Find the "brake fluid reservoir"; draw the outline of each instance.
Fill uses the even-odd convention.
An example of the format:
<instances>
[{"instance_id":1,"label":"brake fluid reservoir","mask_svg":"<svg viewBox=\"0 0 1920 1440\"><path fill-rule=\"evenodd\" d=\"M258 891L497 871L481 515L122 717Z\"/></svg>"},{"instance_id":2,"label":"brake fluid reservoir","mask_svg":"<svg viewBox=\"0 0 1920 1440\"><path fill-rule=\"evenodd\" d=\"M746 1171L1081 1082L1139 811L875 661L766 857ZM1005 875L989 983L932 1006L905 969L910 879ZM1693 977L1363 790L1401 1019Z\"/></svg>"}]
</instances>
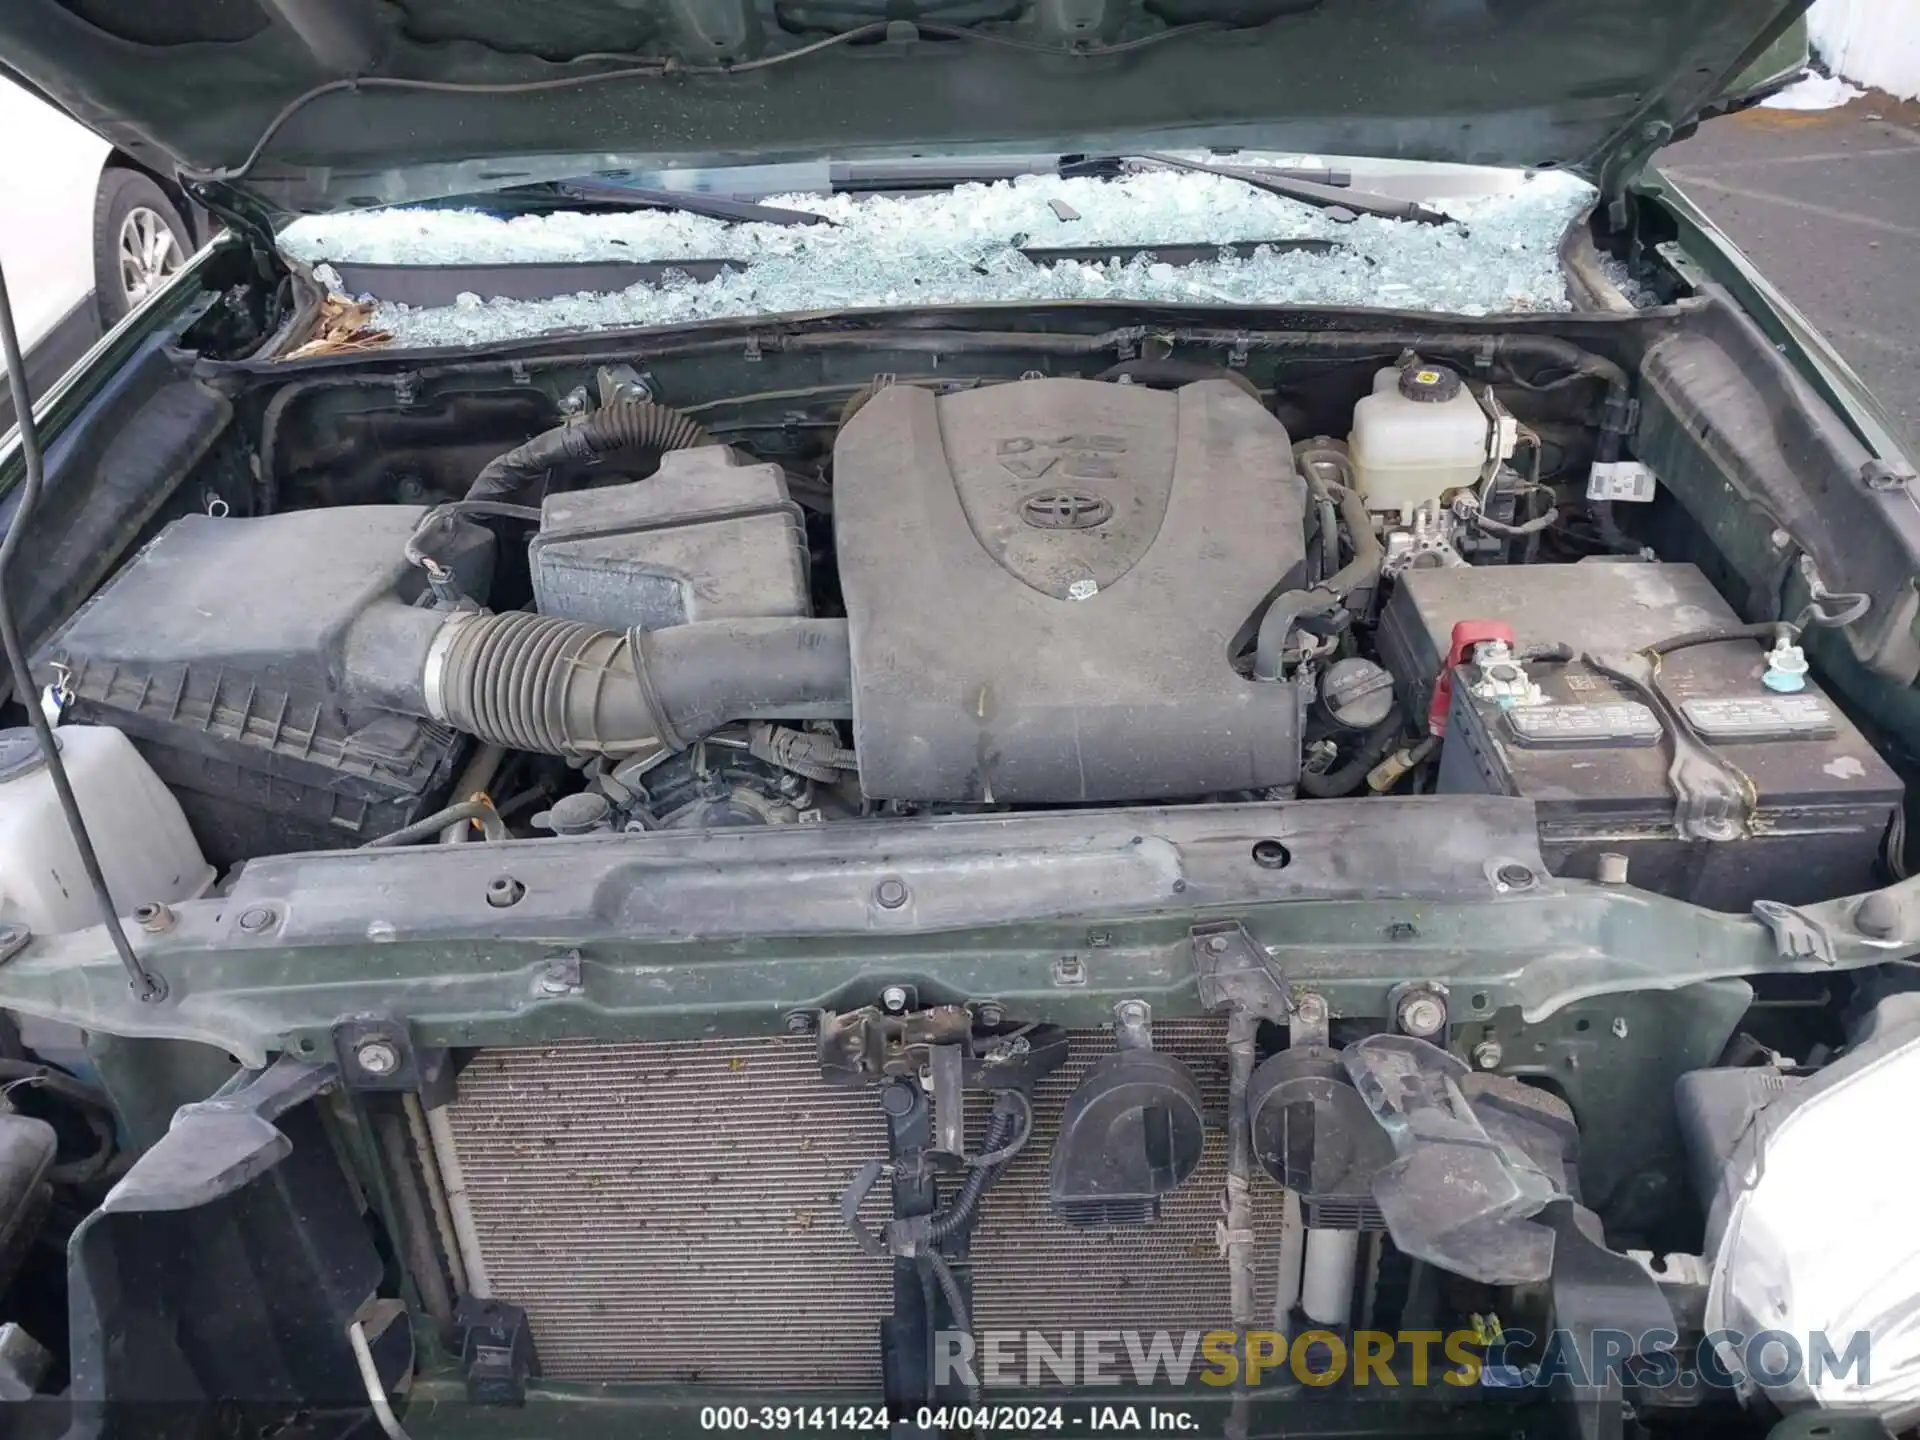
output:
<instances>
[{"instance_id":1,"label":"brake fluid reservoir","mask_svg":"<svg viewBox=\"0 0 1920 1440\"><path fill-rule=\"evenodd\" d=\"M1477 485L1489 453L1490 421L1459 375L1447 368L1415 361L1403 367L1381 369L1375 376L1374 391L1356 404L1349 443L1355 482L1370 512L1404 512L1439 501L1445 491Z\"/></svg>"},{"instance_id":2,"label":"brake fluid reservoir","mask_svg":"<svg viewBox=\"0 0 1920 1440\"><path fill-rule=\"evenodd\" d=\"M61 756L118 913L124 917L143 902L179 902L202 894L215 878L177 802L123 732L109 727L67 725L55 732ZM100 924L99 910L34 735L29 729L0 730L0 920L23 924L37 934L63 933Z\"/></svg>"}]
</instances>

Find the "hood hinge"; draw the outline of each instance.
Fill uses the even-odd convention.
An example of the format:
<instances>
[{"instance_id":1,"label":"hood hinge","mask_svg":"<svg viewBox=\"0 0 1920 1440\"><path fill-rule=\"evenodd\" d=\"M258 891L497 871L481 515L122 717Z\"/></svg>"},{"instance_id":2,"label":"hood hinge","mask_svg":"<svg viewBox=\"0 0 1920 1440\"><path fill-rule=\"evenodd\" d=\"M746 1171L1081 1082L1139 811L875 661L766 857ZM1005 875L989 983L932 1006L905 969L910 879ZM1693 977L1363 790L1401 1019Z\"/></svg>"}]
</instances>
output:
<instances>
[{"instance_id":1,"label":"hood hinge","mask_svg":"<svg viewBox=\"0 0 1920 1440\"><path fill-rule=\"evenodd\" d=\"M1625 233L1632 225L1632 201L1628 194L1629 187L1639 178L1655 153L1672 141L1676 132L1671 124L1662 119L1648 119L1635 132L1632 143L1610 157L1597 176L1608 231L1615 234Z\"/></svg>"},{"instance_id":2,"label":"hood hinge","mask_svg":"<svg viewBox=\"0 0 1920 1440\"><path fill-rule=\"evenodd\" d=\"M289 273L277 250L272 212L254 198L224 182L189 178L182 174L179 181L194 200L223 223L246 244L260 278L275 284Z\"/></svg>"}]
</instances>

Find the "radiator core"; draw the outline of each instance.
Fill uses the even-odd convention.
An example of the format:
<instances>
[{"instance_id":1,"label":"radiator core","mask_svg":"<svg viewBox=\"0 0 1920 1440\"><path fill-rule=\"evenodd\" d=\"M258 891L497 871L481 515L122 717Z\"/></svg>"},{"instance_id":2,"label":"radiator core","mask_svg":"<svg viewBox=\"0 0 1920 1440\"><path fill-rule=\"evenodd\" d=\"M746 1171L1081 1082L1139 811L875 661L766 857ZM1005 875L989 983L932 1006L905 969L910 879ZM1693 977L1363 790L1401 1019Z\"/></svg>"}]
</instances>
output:
<instances>
[{"instance_id":1,"label":"radiator core","mask_svg":"<svg viewBox=\"0 0 1920 1440\"><path fill-rule=\"evenodd\" d=\"M462 1074L449 1118L494 1296L526 1308L545 1375L556 1380L701 1384L723 1387L877 1391L881 1379L878 1323L892 1310L891 1263L863 1256L838 1219L838 1200L858 1165L887 1153L876 1092L823 1083L811 1038L644 1043L575 1043L482 1051ZM1063 1101L1091 1064L1113 1048L1107 1032L1074 1032L1068 1062L1036 1091L1036 1136L985 1199L969 1255L977 1330L1206 1330L1229 1327L1227 1270L1215 1240L1225 1185L1225 1022L1215 1018L1156 1023L1155 1046L1188 1061L1203 1090L1210 1126L1200 1167L1149 1226L1078 1231L1053 1219L1047 1203L1048 1160ZM1255 1170L1255 1227L1262 1243L1261 1306L1270 1314L1283 1193ZM984 1097L969 1118L969 1144L977 1148L986 1123ZM876 1226L886 1218L883 1181L865 1215Z\"/></svg>"}]
</instances>

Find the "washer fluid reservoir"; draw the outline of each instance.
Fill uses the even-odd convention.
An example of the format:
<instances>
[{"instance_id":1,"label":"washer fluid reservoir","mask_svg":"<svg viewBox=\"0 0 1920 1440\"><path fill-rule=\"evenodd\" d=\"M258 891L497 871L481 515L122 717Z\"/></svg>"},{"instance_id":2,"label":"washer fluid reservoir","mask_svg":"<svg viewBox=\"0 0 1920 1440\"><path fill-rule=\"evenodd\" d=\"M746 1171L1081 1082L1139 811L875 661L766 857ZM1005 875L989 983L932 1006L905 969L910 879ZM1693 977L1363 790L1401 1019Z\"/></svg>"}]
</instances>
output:
<instances>
[{"instance_id":1,"label":"washer fluid reservoir","mask_svg":"<svg viewBox=\"0 0 1920 1440\"><path fill-rule=\"evenodd\" d=\"M62 758L118 913L124 917L145 902L172 903L197 897L211 885L215 873L202 854L177 801L122 732L106 727L67 725L54 732ZM98 907L32 730L0 730L0 921L22 924L38 935L85 929L101 922Z\"/></svg>"},{"instance_id":2,"label":"washer fluid reservoir","mask_svg":"<svg viewBox=\"0 0 1920 1440\"><path fill-rule=\"evenodd\" d=\"M1356 404L1348 445L1356 484L1370 511L1403 513L1438 502L1448 490L1478 485L1490 448L1491 421L1455 371L1415 360L1403 366L1377 371L1373 392Z\"/></svg>"}]
</instances>

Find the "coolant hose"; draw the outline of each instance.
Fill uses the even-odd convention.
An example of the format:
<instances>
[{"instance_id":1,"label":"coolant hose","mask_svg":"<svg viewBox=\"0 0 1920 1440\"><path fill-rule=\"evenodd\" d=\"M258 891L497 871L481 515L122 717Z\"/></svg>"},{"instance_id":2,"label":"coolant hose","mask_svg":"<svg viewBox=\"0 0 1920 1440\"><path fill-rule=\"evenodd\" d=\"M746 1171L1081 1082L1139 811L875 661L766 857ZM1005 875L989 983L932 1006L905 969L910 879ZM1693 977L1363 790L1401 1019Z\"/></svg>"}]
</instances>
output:
<instances>
[{"instance_id":1,"label":"coolant hose","mask_svg":"<svg viewBox=\"0 0 1920 1440\"><path fill-rule=\"evenodd\" d=\"M1349 593L1378 581L1386 554L1373 528L1372 519L1361 496L1351 487L1340 487L1336 499L1352 543L1353 557L1343 568L1309 589L1285 591L1275 598L1263 616L1256 636L1253 673L1255 680L1272 681L1281 678L1281 659L1287 639L1301 619L1333 611ZM1323 482L1311 473L1311 467L1304 467L1310 489Z\"/></svg>"},{"instance_id":2,"label":"coolant hose","mask_svg":"<svg viewBox=\"0 0 1920 1440\"><path fill-rule=\"evenodd\" d=\"M628 452L662 455L670 451L695 448L715 443L704 427L683 412L645 400L611 403L583 419L559 425L494 458L479 473L467 493L466 500L512 500L525 495L535 481L559 467L582 464L616 454Z\"/></svg>"},{"instance_id":3,"label":"coolant hose","mask_svg":"<svg viewBox=\"0 0 1920 1440\"><path fill-rule=\"evenodd\" d=\"M752 718L837 719L851 716L851 669L847 621L827 619L738 619L697 622L653 632L605 630L586 623L521 612L494 614L455 613L440 623L425 654L418 684L406 699L422 714L509 749L563 756L623 756L665 747L680 751L728 722Z\"/></svg>"}]
</instances>

